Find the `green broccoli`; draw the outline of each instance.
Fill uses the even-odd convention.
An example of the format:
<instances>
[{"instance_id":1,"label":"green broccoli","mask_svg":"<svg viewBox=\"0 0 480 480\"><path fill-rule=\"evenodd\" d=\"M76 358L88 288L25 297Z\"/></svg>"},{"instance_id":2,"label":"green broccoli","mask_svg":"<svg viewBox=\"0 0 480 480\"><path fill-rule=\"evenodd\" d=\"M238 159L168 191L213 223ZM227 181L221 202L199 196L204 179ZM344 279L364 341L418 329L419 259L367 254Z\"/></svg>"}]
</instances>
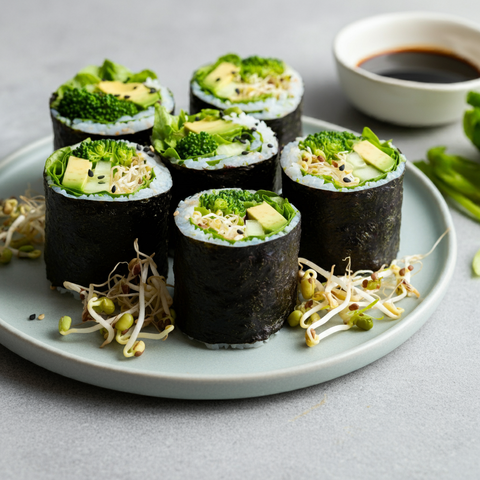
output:
<instances>
[{"instance_id":1,"label":"green broccoli","mask_svg":"<svg viewBox=\"0 0 480 480\"><path fill-rule=\"evenodd\" d=\"M354 141L359 140L359 137L349 132L323 131L307 136L304 140L299 143L299 148L303 150L310 148L312 153L315 155L325 155L326 160L330 160L334 159L336 154L346 151L351 152Z\"/></svg>"},{"instance_id":2,"label":"green broccoli","mask_svg":"<svg viewBox=\"0 0 480 480\"><path fill-rule=\"evenodd\" d=\"M110 161L115 165L119 164L125 166L129 166L136 152L135 148L130 146L125 141L117 141L110 139L104 139L92 141L88 139L80 144L72 153L73 156L91 161L95 164L100 161Z\"/></svg>"},{"instance_id":3,"label":"green broccoli","mask_svg":"<svg viewBox=\"0 0 480 480\"><path fill-rule=\"evenodd\" d=\"M264 58L257 56L251 56L242 60L241 69L241 75L244 79L256 73L259 77L264 78L270 75L280 75L285 71L285 66L284 62L278 59L272 58Z\"/></svg>"},{"instance_id":4,"label":"green broccoli","mask_svg":"<svg viewBox=\"0 0 480 480\"><path fill-rule=\"evenodd\" d=\"M176 150L181 159L213 156L219 145L211 135L203 131L197 134L192 132L178 142Z\"/></svg>"},{"instance_id":5,"label":"green broccoli","mask_svg":"<svg viewBox=\"0 0 480 480\"><path fill-rule=\"evenodd\" d=\"M214 213L220 209L224 215L232 214L236 214L242 217L246 215L246 209L261 203L264 201L260 193L253 194L245 190L224 190L214 193L201 195L198 206L206 208Z\"/></svg>"},{"instance_id":6,"label":"green broccoli","mask_svg":"<svg viewBox=\"0 0 480 480\"><path fill-rule=\"evenodd\" d=\"M136 105L130 102L117 99L113 94L91 93L84 89L76 89L66 90L57 108L59 114L72 120L75 119L92 120L99 123L113 123L121 117L125 115L132 116L138 113L139 109Z\"/></svg>"}]
</instances>

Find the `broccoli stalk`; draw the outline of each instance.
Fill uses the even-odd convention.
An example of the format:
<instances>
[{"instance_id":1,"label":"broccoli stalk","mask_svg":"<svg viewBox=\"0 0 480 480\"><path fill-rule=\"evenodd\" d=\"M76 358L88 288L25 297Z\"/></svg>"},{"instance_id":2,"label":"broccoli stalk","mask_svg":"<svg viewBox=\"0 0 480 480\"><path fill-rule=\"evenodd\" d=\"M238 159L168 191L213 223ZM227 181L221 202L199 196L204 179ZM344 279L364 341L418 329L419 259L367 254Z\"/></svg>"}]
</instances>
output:
<instances>
[{"instance_id":1,"label":"broccoli stalk","mask_svg":"<svg viewBox=\"0 0 480 480\"><path fill-rule=\"evenodd\" d=\"M92 93L84 89L78 89L66 90L57 108L60 115L71 120L76 119L92 120L98 123L113 123L123 116L127 115L132 116L138 113L139 109L136 105L130 102L117 99L113 94Z\"/></svg>"}]
</instances>

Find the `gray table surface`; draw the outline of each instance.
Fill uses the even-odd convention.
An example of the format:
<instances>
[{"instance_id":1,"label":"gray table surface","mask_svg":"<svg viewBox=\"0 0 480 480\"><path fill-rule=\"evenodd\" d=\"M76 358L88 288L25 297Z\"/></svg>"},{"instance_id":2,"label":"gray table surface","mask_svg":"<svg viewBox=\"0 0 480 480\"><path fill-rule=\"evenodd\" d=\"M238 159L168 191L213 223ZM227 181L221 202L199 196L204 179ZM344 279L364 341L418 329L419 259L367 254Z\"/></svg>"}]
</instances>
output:
<instances>
[{"instance_id":1,"label":"gray table surface","mask_svg":"<svg viewBox=\"0 0 480 480\"><path fill-rule=\"evenodd\" d=\"M480 478L480 456L479 317L477 304L480 280L472 278L471 259L480 246L480 225L451 209L459 244L455 275L448 292L428 322L415 335L389 355L360 370L324 384L274 396L234 401L184 401L145 397L107 390L68 379L36 366L0 345L0 475L2 479L152 478L360 478ZM31 142L52 133L47 105L50 93L82 67L109 58L135 69L152 68L173 91L179 108L188 108L188 80L193 69L229 51L281 57L302 73L306 87L304 114L357 130L368 124L382 138L393 138L410 160L422 158L430 145L447 144L454 151L476 159L480 157L464 136L460 122L439 128L407 129L380 123L354 110L341 93L330 48L336 32L343 26L359 18L390 11L422 10L444 12L480 21L480 6L469 0L444 1L406 0L397 3L374 0L354 3L342 1L170 1L104 1L2 0L0 12L0 159Z\"/></svg>"}]
</instances>

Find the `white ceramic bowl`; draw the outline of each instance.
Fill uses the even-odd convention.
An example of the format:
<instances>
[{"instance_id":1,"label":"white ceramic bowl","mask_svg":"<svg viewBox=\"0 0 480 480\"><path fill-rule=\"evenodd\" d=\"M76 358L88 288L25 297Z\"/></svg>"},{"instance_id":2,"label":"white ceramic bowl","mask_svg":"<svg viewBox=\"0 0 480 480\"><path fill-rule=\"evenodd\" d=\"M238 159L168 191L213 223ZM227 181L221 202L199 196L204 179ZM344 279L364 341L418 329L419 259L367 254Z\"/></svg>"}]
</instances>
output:
<instances>
[{"instance_id":1,"label":"white ceramic bowl","mask_svg":"<svg viewBox=\"0 0 480 480\"><path fill-rule=\"evenodd\" d=\"M359 62L369 57L393 50L413 48L429 48L447 51L469 62L480 69L480 26L469 21L448 15L423 12L404 12L376 16L360 20L345 27L337 35L334 42L334 53L341 86L352 104L361 111L377 119L404 126L433 126L449 123L460 119L467 107L465 100L467 92L471 90L480 90L480 79L448 84L423 83L384 77L367 71L358 66Z\"/></svg>"}]
</instances>

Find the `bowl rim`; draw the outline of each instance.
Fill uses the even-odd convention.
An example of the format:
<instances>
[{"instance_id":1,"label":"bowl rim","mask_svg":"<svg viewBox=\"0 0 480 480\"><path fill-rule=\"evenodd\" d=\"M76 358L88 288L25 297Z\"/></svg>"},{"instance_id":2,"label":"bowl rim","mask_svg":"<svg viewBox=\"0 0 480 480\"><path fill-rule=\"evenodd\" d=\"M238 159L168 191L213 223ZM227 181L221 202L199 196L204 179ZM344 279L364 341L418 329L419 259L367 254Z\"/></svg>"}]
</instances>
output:
<instances>
[{"instance_id":1,"label":"bowl rim","mask_svg":"<svg viewBox=\"0 0 480 480\"><path fill-rule=\"evenodd\" d=\"M418 82L387 77L382 76L368 71L360 67L353 67L345 62L338 53L339 45L345 33L364 24L386 20L399 20L403 21L415 19L419 19L429 21L446 21L452 24L476 31L480 35L480 24L464 18L444 13L421 11L413 11L409 12L394 12L365 17L348 24L338 31L334 38L333 45L333 52L336 63L353 73L375 82L382 83L388 85L395 86L412 90L427 91L438 91L455 92L478 88L480 87L480 77L476 79L460 82L441 84L436 83ZM480 71L480 65L478 67Z\"/></svg>"}]
</instances>

